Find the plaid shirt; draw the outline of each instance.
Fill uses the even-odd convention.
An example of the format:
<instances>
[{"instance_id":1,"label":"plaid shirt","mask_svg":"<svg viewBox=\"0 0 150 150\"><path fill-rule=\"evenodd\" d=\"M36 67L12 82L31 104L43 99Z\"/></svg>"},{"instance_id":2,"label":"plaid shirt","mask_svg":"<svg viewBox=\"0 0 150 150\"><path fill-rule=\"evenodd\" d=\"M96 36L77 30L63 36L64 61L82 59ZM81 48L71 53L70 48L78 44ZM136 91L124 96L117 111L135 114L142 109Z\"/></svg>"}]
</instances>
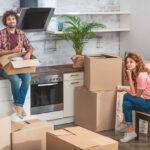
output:
<instances>
[{"instance_id":1,"label":"plaid shirt","mask_svg":"<svg viewBox=\"0 0 150 150\"><path fill-rule=\"evenodd\" d=\"M0 50L5 50L3 49L7 50L10 50L11 48L9 34L10 34L7 29L6 27L5 29L1 30L0 33ZM32 47L24 32L22 30L18 29L16 29L17 39L17 43L19 44L27 50L28 49L32 48Z\"/></svg>"},{"instance_id":2,"label":"plaid shirt","mask_svg":"<svg viewBox=\"0 0 150 150\"><path fill-rule=\"evenodd\" d=\"M6 27L5 29L4 29L0 31L0 51L3 50L11 50L10 36L9 38L10 33L8 31ZM22 30L18 29L16 29L17 39L17 43L21 45L23 47L24 47L26 51L31 48L33 49L33 48L30 43L25 34ZM1 68L1 65L0 67ZM1 69L0 70L1 72Z\"/></svg>"}]
</instances>

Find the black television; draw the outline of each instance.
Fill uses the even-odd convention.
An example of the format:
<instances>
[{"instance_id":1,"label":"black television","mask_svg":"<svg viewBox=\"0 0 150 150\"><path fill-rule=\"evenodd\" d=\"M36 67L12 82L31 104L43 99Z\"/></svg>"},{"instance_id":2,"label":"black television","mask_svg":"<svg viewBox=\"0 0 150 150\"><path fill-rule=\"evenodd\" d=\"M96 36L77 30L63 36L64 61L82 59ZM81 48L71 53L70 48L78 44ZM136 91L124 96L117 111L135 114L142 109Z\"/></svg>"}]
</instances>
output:
<instances>
[{"instance_id":1,"label":"black television","mask_svg":"<svg viewBox=\"0 0 150 150\"><path fill-rule=\"evenodd\" d=\"M26 32L32 32L45 31L48 25L50 20L54 13L55 8L22 8L20 14L19 20L17 26L17 28L21 29Z\"/></svg>"}]
</instances>

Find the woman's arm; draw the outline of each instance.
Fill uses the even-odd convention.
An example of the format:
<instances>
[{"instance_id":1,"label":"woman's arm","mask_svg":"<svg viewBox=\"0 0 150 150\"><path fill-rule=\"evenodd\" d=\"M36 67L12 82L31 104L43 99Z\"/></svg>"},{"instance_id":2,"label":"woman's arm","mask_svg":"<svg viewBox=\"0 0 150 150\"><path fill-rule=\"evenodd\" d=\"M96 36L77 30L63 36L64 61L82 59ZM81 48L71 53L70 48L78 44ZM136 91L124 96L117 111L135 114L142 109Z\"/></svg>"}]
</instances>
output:
<instances>
[{"instance_id":1,"label":"woman's arm","mask_svg":"<svg viewBox=\"0 0 150 150\"><path fill-rule=\"evenodd\" d=\"M129 78L129 82L131 94L135 94L136 93L133 80L132 79L132 72L129 70L127 70L128 78Z\"/></svg>"}]
</instances>

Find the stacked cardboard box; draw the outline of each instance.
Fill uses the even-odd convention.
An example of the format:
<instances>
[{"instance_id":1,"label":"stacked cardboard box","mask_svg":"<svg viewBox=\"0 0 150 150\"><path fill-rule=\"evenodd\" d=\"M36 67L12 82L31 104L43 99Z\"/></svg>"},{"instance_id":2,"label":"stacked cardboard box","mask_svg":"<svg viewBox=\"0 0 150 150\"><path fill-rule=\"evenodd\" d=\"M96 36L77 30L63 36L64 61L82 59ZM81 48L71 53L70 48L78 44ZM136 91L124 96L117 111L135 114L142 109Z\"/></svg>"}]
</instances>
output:
<instances>
[{"instance_id":1,"label":"stacked cardboard box","mask_svg":"<svg viewBox=\"0 0 150 150\"><path fill-rule=\"evenodd\" d=\"M35 120L31 120L22 122L12 122L11 136L12 150L46 150L46 132L52 131L54 129L53 125L45 121L41 121L36 119Z\"/></svg>"},{"instance_id":2,"label":"stacked cardboard box","mask_svg":"<svg viewBox=\"0 0 150 150\"><path fill-rule=\"evenodd\" d=\"M89 55L85 56L84 77L84 87L77 87L75 90L75 122L76 124L91 130L96 131L100 131L105 130L114 129L115 125L115 121L116 91L117 86L122 84L122 60L120 57L113 55L105 54L101 54L99 55Z\"/></svg>"},{"instance_id":3,"label":"stacked cardboard box","mask_svg":"<svg viewBox=\"0 0 150 150\"><path fill-rule=\"evenodd\" d=\"M59 130L51 131L47 133L47 150L112 150L118 150L118 142L114 140L109 138L93 132L78 126L76 127L72 127Z\"/></svg>"},{"instance_id":4,"label":"stacked cardboard box","mask_svg":"<svg viewBox=\"0 0 150 150\"><path fill-rule=\"evenodd\" d=\"M11 125L11 121L9 116L4 115L0 115L0 150L10 150L11 149L10 140Z\"/></svg>"}]
</instances>

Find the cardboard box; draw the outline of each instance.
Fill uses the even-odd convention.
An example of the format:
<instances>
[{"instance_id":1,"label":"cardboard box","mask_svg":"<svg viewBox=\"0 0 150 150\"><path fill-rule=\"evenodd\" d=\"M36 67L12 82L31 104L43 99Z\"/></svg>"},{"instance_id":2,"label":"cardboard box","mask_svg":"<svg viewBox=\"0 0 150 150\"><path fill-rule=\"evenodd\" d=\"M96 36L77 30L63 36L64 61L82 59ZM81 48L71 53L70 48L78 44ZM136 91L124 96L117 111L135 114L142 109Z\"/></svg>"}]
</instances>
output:
<instances>
[{"instance_id":1,"label":"cardboard box","mask_svg":"<svg viewBox=\"0 0 150 150\"><path fill-rule=\"evenodd\" d=\"M0 115L0 150L10 150L11 148L10 144L10 140L11 126L11 121L9 116L4 115Z\"/></svg>"},{"instance_id":2,"label":"cardboard box","mask_svg":"<svg viewBox=\"0 0 150 150\"><path fill-rule=\"evenodd\" d=\"M123 61L123 65L122 78L122 85L127 86L129 86L129 82L126 78L125 80L125 63ZM150 60L144 60L144 62L147 68L150 69Z\"/></svg>"},{"instance_id":3,"label":"cardboard box","mask_svg":"<svg viewBox=\"0 0 150 150\"><path fill-rule=\"evenodd\" d=\"M12 129L11 138L12 146L12 150L46 150L46 132L53 130L53 125L45 121L41 121L36 119L36 120L27 121L21 122L12 122Z\"/></svg>"},{"instance_id":4,"label":"cardboard box","mask_svg":"<svg viewBox=\"0 0 150 150\"><path fill-rule=\"evenodd\" d=\"M88 90L92 91L103 90L112 90L116 89L117 86L122 84L122 59L118 56L107 54L100 54L98 55L87 55L85 56L84 69L84 83Z\"/></svg>"},{"instance_id":5,"label":"cardboard box","mask_svg":"<svg viewBox=\"0 0 150 150\"><path fill-rule=\"evenodd\" d=\"M13 53L15 54L4 55L0 57L0 63L2 66L5 72L9 75L17 74L26 73L35 72L36 70L36 66L39 66L40 64L39 60L33 55L31 55L31 59L27 60L17 61L11 61L11 58L16 57L21 57L26 53Z\"/></svg>"},{"instance_id":6,"label":"cardboard box","mask_svg":"<svg viewBox=\"0 0 150 150\"><path fill-rule=\"evenodd\" d=\"M93 132L78 126L76 127L72 127L59 130L57 130L50 132L47 133L47 150L118 150L118 142L114 140L109 138Z\"/></svg>"},{"instance_id":7,"label":"cardboard box","mask_svg":"<svg viewBox=\"0 0 150 150\"><path fill-rule=\"evenodd\" d=\"M115 121L116 103L116 91L107 91L91 92L86 89L87 88L81 87L77 87L75 90L75 124L84 127L93 131L100 131L114 129L115 127Z\"/></svg>"}]
</instances>

